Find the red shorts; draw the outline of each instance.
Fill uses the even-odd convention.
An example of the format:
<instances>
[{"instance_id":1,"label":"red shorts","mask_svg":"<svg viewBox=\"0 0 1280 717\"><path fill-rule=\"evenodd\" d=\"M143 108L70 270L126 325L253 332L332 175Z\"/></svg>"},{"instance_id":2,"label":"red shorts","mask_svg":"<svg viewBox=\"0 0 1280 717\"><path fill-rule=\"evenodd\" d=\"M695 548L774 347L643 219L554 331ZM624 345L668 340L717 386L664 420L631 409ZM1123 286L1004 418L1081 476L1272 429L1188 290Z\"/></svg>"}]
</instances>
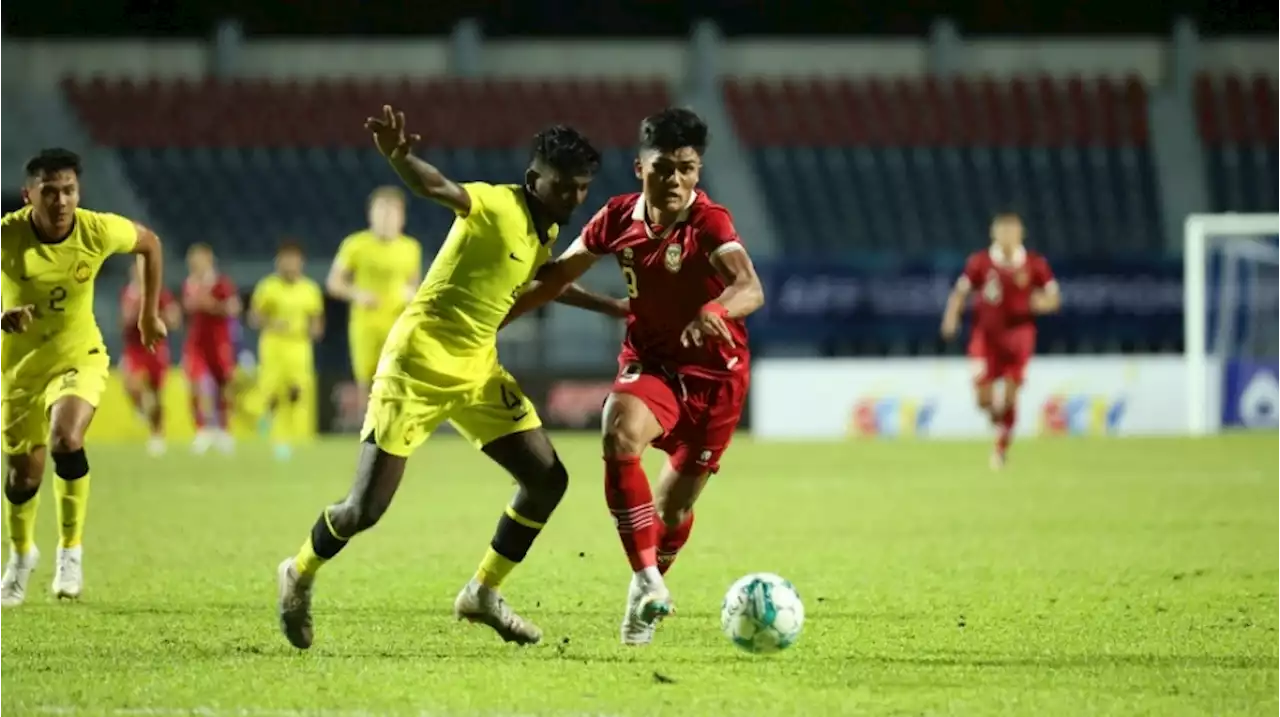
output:
<instances>
[{"instance_id":1,"label":"red shorts","mask_svg":"<svg viewBox=\"0 0 1280 717\"><path fill-rule=\"evenodd\" d=\"M186 374L193 385L206 379L211 379L221 387L229 384L234 374L236 364L233 348L229 342L208 346L187 344L184 348L183 364Z\"/></svg>"},{"instance_id":2,"label":"red shorts","mask_svg":"<svg viewBox=\"0 0 1280 717\"><path fill-rule=\"evenodd\" d=\"M990 383L996 380L1004 379L1020 385L1024 381L1027 364L1034 353L1036 335L1033 326L1011 330L998 335L974 331L968 349L968 354L975 364L973 370L975 383L981 385Z\"/></svg>"},{"instance_id":3,"label":"red shorts","mask_svg":"<svg viewBox=\"0 0 1280 717\"><path fill-rule=\"evenodd\" d=\"M152 389L160 389L163 385L169 366L170 356L168 346L159 346L154 353L140 346L131 346L124 349L121 366L123 372L131 376L143 378Z\"/></svg>"},{"instance_id":4,"label":"red shorts","mask_svg":"<svg viewBox=\"0 0 1280 717\"><path fill-rule=\"evenodd\" d=\"M663 427L664 434L652 444L669 455L672 467L681 473L718 472L720 458L730 443L744 407L750 378L745 370L724 378L669 375L665 373L647 371L638 363L629 362L624 364L613 385L613 393L633 395L643 401Z\"/></svg>"}]
</instances>

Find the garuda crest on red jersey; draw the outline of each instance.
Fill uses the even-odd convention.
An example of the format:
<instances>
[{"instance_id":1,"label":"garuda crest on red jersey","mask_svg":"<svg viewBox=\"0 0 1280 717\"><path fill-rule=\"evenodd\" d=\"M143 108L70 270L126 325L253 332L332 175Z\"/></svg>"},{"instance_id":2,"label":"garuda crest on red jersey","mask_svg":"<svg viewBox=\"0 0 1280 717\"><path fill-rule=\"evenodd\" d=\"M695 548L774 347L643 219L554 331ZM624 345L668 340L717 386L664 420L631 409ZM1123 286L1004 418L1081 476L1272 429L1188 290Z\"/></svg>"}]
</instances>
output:
<instances>
[{"instance_id":1,"label":"garuda crest on red jersey","mask_svg":"<svg viewBox=\"0 0 1280 717\"><path fill-rule=\"evenodd\" d=\"M681 269L682 261L683 247L677 243L672 243L666 247L664 255L664 264L666 269L672 273L677 273Z\"/></svg>"},{"instance_id":2,"label":"garuda crest on red jersey","mask_svg":"<svg viewBox=\"0 0 1280 717\"><path fill-rule=\"evenodd\" d=\"M1002 296L1002 289L1001 280L998 272L993 269L988 272L982 288L982 296L987 303L994 304L1000 303Z\"/></svg>"}]
</instances>

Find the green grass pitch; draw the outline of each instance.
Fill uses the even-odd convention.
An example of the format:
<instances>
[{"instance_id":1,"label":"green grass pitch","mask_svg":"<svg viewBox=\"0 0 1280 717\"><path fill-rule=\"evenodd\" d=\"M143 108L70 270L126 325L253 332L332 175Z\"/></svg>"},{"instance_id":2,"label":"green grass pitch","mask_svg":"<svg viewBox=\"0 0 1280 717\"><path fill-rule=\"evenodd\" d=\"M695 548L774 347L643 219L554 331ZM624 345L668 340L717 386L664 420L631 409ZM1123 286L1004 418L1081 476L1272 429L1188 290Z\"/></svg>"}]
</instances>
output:
<instances>
[{"instance_id":1,"label":"green grass pitch","mask_svg":"<svg viewBox=\"0 0 1280 717\"><path fill-rule=\"evenodd\" d=\"M354 461L354 440L330 441L302 450L291 463L277 464L264 446L243 445L238 456L145 458L140 447L91 447L94 483L86 548L86 594L78 604L55 604L48 594L55 534L51 493L46 485L39 534L44 559L27 605L3 613L3 714L226 715L680 715L1274 715L1277 711L1277 437L1232 435L1208 440L1041 440L1016 444L1009 470L995 475L986 469L986 445L974 443L766 444L740 438L703 499L692 541L668 579L679 608L648 649L623 648L616 637L629 573L603 501L597 439L581 434L556 439L573 478L567 500L505 590L509 599L547 633L543 644L527 650L505 645L483 628L453 622L451 600L473 571L512 487L499 471L457 438L437 437L416 456L397 501L382 523L321 572L316 601L317 643L308 653L295 651L278 635L274 610L276 564L298 547L322 505L344 493ZM719 599L735 577L759 570L775 571L794 581L806 601L809 622L797 646L772 658L738 652L718 631Z\"/></svg>"}]
</instances>

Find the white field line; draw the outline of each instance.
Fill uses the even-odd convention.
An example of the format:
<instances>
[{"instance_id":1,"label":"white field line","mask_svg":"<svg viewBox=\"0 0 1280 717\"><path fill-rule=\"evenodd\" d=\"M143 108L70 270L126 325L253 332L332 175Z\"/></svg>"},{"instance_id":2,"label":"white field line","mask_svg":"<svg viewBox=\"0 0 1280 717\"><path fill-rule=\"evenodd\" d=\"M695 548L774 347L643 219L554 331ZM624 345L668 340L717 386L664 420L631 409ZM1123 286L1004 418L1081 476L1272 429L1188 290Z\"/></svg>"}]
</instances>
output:
<instances>
[{"instance_id":1,"label":"white field line","mask_svg":"<svg viewBox=\"0 0 1280 717\"><path fill-rule=\"evenodd\" d=\"M37 714L64 716L89 715L103 715L113 717L386 717L392 715L396 717L545 717L550 714L556 717L620 717L606 713L570 712L552 712L530 713L494 711L469 712L407 711L401 710L386 712L365 710L268 708L258 707L153 707L101 708L49 705L14 705L10 708L33 709Z\"/></svg>"}]
</instances>

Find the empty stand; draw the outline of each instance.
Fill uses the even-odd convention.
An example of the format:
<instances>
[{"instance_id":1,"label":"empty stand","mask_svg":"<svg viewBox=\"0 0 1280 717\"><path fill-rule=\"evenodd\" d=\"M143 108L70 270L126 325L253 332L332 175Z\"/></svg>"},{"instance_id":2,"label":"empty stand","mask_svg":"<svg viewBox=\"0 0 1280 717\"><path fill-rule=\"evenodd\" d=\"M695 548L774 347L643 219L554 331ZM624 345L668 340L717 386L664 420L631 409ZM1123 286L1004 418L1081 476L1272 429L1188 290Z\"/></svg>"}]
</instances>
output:
<instances>
[{"instance_id":1,"label":"empty stand","mask_svg":"<svg viewBox=\"0 0 1280 717\"><path fill-rule=\"evenodd\" d=\"M1202 75L1197 78L1195 89L1195 106L1199 130L1204 147L1208 186L1215 211L1276 212L1280 207L1280 187L1276 184L1280 166L1277 160L1277 93L1274 79L1265 75L1247 79L1236 75L1217 77Z\"/></svg>"},{"instance_id":2,"label":"empty stand","mask_svg":"<svg viewBox=\"0 0 1280 717\"><path fill-rule=\"evenodd\" d=\"M921 254L942 250L965 251L983 242L989 213L1005 206L1019 209L1026 218L1033 241L1053 254L1132 253L1158 247L1162 241L1152 165L1147 145L1146 88L1136 79L1034 77L997 80L989 78L729 80L724 85L724 97L745 143L751 146L787 247L803 254L875 250Z\"/></svg>"},{"instance_id":3,"label":"empty stand","mask_svg":"<svg viewBox=\"0 0 1280 717\"><path fill-rule=\"evenodd\" d=\"M66 82L63 88L96 142L120 149L132 180L138 185L166 238L180 245L206 240L222 251L250 257L269 255L282 235L303 238L317 254L331 253L344 235L364 225L365 197L374 186L397 181L361 126L387 102L407 112L413 130L423 136L424 156L460 180L519 182L524 175L531 137L539 128L562 121L582 129L604 152L604 166L592 189L592 201L635 189L631 166L637 119L669 104L666 87L658 81L469 81L443 79L360 82L341 80L301 83L254 80L183 82L96 79L85 83ZM411 205L407 230L432 249L443 237L453 216L423 201ZM561 233L572 237L590 214L585 208L575 224Z\"/></svg>"}]
</instances>

